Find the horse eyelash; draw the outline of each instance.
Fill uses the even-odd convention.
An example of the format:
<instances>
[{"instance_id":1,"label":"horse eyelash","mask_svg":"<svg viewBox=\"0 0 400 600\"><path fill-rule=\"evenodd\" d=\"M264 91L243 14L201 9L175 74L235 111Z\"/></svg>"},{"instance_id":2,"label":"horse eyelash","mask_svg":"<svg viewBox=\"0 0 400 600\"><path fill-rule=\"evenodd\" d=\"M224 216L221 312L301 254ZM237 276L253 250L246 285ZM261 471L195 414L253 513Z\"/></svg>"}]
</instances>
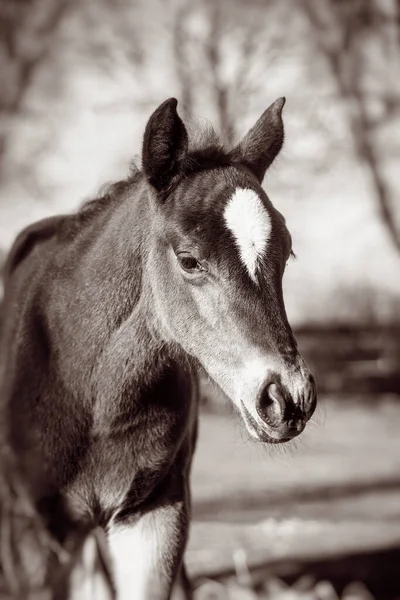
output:
<instances>
[{"instance_id":1,"label":"horse eyelash","mask_svg":"<svg viewBox=\"0 0 400 600\"><path fill-rule=\"evenodd\" d=\"M293 250L291 250L290 253L289 257L294 260L298 259L297 258L297 255L295 254Z\"/></svg>"}]
</instances>

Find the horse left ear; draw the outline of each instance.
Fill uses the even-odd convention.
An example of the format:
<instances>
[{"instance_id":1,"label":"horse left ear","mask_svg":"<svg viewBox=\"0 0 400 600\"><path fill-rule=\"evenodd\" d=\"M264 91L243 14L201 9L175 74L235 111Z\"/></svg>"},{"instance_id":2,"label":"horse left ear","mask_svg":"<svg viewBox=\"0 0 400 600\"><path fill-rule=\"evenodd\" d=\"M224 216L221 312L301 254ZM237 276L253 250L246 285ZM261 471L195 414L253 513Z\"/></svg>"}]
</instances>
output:
<instances>
[{"instance_id":1,"label":"horse left ear","mask_svg":"<svg viewBox=\"0 0 400 600\"><path fill-rule=\"evenodd\" d=\"M178 101L174 98L170 98L161 104L151 116L146 127L143 140L142 161L143 170L149 183L159 192L165 192L181 172L188 148L188 137L186 129L176 110Z\"/></svg>"},{"instance_id":2,"label":"horse left ear","mask_svg":"<svg viewBox=\"0 0 400 600\"><path fill-rule=\"evenodd\" d=\"M266 171L278 154L282 147L284 139L284 127L282 117L282 112L285 102L285 98L283 97L277 100L267 109L249 132L232 152L234 159L248 167L256 176L261 183L264 177Z\"/></svg>"}]
</instances>

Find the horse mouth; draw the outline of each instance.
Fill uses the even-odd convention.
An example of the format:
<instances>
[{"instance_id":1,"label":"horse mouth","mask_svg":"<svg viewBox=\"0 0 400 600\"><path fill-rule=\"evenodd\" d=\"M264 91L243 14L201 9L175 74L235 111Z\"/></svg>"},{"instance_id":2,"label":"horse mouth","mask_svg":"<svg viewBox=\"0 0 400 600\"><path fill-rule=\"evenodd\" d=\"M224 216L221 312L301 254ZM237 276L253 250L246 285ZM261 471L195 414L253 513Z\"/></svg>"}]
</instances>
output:
<instances>
[{"instance_id":1,"label":"horse mouth","mask_svg":"<svg viewBox=\"0 0 400 600\"><path fill-rule=\"evenodd\" d=\"M275 444L280 444L285 443L294 438L291 437L283 437L278 439L272 437L262 428L260 426L251 414L241 399L241 412L247 428L252 437L258 441L262 443Z\"/></svg>"}]
</instances>

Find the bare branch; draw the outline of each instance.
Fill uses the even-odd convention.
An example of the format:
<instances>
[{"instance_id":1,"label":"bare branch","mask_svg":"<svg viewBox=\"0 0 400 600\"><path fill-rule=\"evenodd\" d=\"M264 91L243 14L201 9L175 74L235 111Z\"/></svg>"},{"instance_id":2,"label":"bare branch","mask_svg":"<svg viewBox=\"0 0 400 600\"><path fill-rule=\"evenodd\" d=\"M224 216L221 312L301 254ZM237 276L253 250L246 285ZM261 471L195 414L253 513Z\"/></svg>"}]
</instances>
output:
<instances>
[{"instance_id":1,"label":"bare branch","mask_svg":"<svg viewBox=\"0 0 400 600\"><path fill-rule=\"evenodd\" d=\"M193 66L190 63L189 44L189 40L186 27L187 19L191 11L189 3L184 2L177 8L173 24L172 37L173 54L175 69L180 89L180 95L183 114L190 118L194 116L194 102L193 93L194 87L192 79Z\"/></svg>"},{"instance_id":2,"label":"bare branch","mask_svg":"<svg viewBox=\"0 0 400 600\"><path fill-rule=\"evenodd\" d=\"M0 67L2 72L3 80L0 90L0 115L5 123L14 115L18 113L38 67L45 61L49 54L52 46L53 36L57 30L72 0L20 0L16 2L12 0L3 0L0 4ZM6 150L7 134L3 126L0 131L0 161Z\"/></svg>"},{"instance_id":3,"label":"bare branch","mask_svg":"<svg viewBox=\"0 0 400 600\"><path fill-rule=\"evenodd\" d=\"M339 7L331 0L315 2L314 0L303 0L302 6L315 32L318 46L329 66L336 82L339 94L346 103L349 115L349 121L355 148L357 154L368 168L375 193L382 221L396 250L400 253L400 232L397 228L390 201L390 190L386 183L376 148L374 136L376 125L369 115L368 109L369 93L363 88L363 77L366 71L366 63L363 52L364 36L374 18L372 2L360 3L356 2L340 3Z\"/></svg>"}]
</instances>

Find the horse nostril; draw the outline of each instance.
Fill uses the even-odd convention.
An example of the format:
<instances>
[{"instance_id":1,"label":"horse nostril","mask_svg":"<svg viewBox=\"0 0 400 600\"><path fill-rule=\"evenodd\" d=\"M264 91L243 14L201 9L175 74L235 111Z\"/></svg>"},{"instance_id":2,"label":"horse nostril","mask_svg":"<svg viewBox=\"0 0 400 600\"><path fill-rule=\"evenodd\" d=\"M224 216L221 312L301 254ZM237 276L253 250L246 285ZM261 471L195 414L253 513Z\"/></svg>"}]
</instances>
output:
<instances>
[{"instance_id":1,"label":"horse nostril","mask_svg":"<svg viewBox=\"0 0 400 600\"><path fill-rule=\"evenodd\" d=\"M285 400L282 392L278 385L274 383L271 383L265 386L260 395L256 407L257 411L260 417L270 425L275 426L282 423L283 419L285 404Z\"/></svg>"},{"instance_id":2,"label":"horse nostril","mask_svg":"<svg viewBox=\"0 0 400 600\"><path fill-rule=\"evenodd\" d=\"M305 424L304 420L300 419L290 419L287 423L288 428L295 434L300 433L304 430Z\"/></svg>"}]
</instances>

